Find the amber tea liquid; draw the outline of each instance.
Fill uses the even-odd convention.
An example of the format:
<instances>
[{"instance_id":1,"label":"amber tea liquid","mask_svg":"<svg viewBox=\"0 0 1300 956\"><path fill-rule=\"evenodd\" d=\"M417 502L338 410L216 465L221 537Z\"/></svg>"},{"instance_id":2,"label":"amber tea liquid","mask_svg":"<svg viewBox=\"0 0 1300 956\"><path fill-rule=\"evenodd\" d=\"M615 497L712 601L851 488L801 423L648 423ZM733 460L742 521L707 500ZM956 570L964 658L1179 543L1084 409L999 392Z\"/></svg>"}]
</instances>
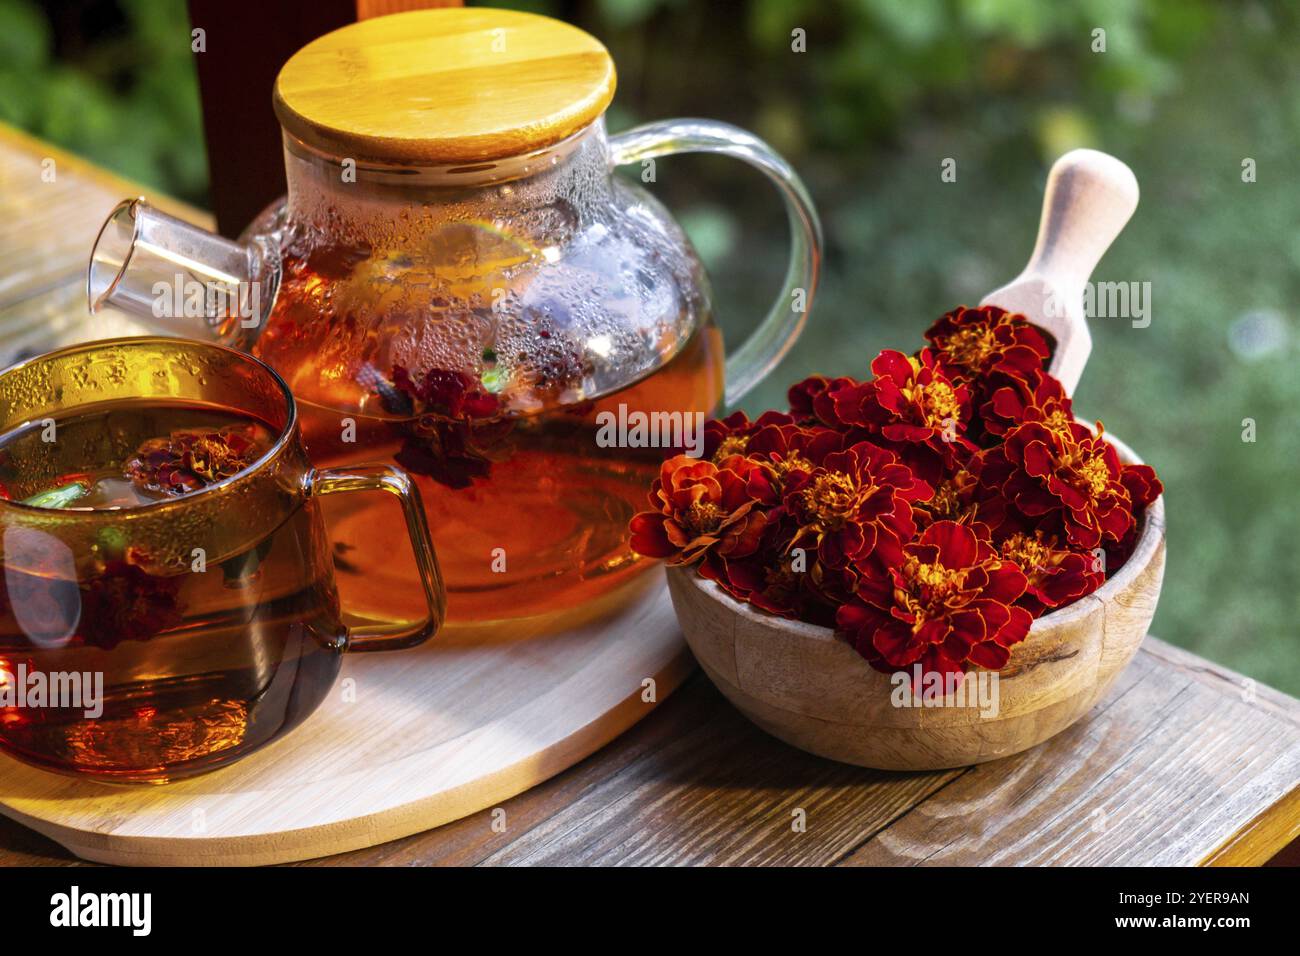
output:
<instances>
[{"instance_id":1,"label":"amber tea liquid","mask_svg":"<svg viewBox=\"0 0 1300 956\"><path fill-rule=\"evenodd\" d=\"M48 769L89 775L103 780L160 782L189 776L248 752L301 721L322 700L339 670L343 630L329 573L329 555L309 501L293 509L278 527L247 529L247 547L197 571L191 566L161 570L148 559L162 553L189 554L182 521L177 521L176 540L132 540L129 522L107 522L85 554L31 528L10 529L0 553L0 692L8 689L10 706L0 706L0 747ZM97 407L55 421L55 442L44 441L40 423L0 436L0 484L11 501L33 500L51 489L73 489L57 506L101 512L144 507L169 495L126 477L139 447L160 436L233 430L252 438L254 458L273 444L274 432L261 422L225 408L141 400ZM25 674L102 674L102 713L92 718L83 706L13 706L15 685Z\"/></svg>"},{"instance_id":2,"label":"amber tea liquid","mask_svg":"<svg viewBox=\"0 0 1300 956\"><path fill-rule=\"evenodd\" d=\"M630 552L627 527L633 514L646 508L647 493L667 449L599 447L597 417L602 411L679 409L712 411L720 391L721 336L712 327L701 332L664 368L634 385L592 402L474 425L489 433L485 439L486 473L459 487L411 468L400 454L406 439L404 423L387 417L351 416L356 426L344 442L339 411L299 401L305 443L315 465L325 468L363 461L391 462L408 469L419 487L448 591L448 620L455 624L489 623L502 618L580 613L590 601L621 588L651 564ZM401 514L395 502L359 497L328 502L325 514L335 558L337 582L347 607L377 621L415 621L423 612L423 600L410 557L406 554Z\"/></svg>"},{"instance_id":3,"label":"amber tea liquid","mask_svg":"<svg viewBox=\"0 0 1300 956\"><path fill-rule=\"evenodd\" d=\"M403 290L443 281L452 267L413 278L404 259L326 246L301 259L289 255L276 306L254 352L283 375L297 398L305 445L315 467L334 467L363 462L393 463L411 474L419 488L448 592L448 621L453 624L483 624L530 616L566 617L586 614L596 599L613 594L653 564L631 553L627 526L632 514L645 509L649 488L669 448L599 446L597 416L606 411L713 413L722 399L723 355L722 336L707 316L685 341L660 341L655 348L672 356L655 371L623 387L584 401L574 401L564 390L565 357L544 322L513 333L537 337L540 351L550 350L559 371L537 391L533 407L496 413L476 407L431 409L396 392L394 360L382 336L399 337L414 328L437 348L457 337L462 317L409 313ZM397 503L376 495L323 501L343 606L365 619L386 624L419 620L424 606ZM456 301L491 302L490 287L473 274L492 270L471 262L455 292ZM360 353L370 353L368 376L356 373ZM407 271L383 274L395 262ZM410 370L417 384L427 368Z\"/></svg>"}]
</instances>

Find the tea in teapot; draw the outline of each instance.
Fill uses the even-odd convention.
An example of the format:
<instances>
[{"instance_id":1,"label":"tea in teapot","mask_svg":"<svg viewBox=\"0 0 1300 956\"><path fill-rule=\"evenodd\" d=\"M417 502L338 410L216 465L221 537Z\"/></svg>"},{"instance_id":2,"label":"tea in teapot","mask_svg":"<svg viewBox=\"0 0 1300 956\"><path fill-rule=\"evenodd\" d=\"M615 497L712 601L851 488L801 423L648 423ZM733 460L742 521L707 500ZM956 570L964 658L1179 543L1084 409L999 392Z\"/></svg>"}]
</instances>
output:
<instances>
[{"instance_id":1,"label":"tea in teapot","mask_svg":"<svg viewBox=\"0 0 1300 956\"><path fill-rule=\"evenodd\" d=\"M93 306L125 307L174 334L215 337L252 352L280 372L298 400L307 452L318 466L370 460L397 463L417 480L449 592L449 620L464 624L574 611L634 580L650 566L631 552L625 527L668 448L598 440L599 421L610 414L710 415L741 397L779 360L803 327L819 264L819 226L806 193L791 168L756 137L726 124L697 120L662 121L607 138L602 117L614 93L614 67L603 45L577 28L531 14L475 8L417 11L354 23L310 43L290 59L277 78L274 103L283 131L288 191L234 243L163 215L139 200L122 203L106 223L93 253L87 287ZM648 182L657 157L692 150L740 157L769 175L787 203L795 249L777 304L739 351L725 357L702 265L682 231L648 191L612 174L618 165L639 164ZM391 546L402 517L391 503L355 500L326 509L340 589L352 611L382 623L411 620L424 606L412 567ZM226 292L189 311L172 291L189 284Z\"/></svg>"}]
</instances>

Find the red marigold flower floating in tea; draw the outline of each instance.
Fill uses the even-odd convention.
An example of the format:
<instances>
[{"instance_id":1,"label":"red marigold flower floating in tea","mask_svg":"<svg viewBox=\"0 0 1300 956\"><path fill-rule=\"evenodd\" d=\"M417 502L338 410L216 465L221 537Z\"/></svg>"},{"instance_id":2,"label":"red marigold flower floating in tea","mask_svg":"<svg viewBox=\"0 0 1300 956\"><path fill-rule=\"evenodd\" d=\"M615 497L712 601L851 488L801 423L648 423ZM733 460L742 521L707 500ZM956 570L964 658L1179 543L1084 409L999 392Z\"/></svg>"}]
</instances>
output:
<instances>
[{"instance_id":1,"label":"red marigold flower floating in tea","mask_svg":"<svg viewBox=\"0 0 1300 956\"><path fill-rule=\"evenodd\" d=\"M66 570L36 554L28 556L32 567L0 577L0 613L17 604L40 616L55 632L64 625L75 628L76 640L85 645L111 650L124 640L145 641L183 622L183 607L179 596L181 580L178 575L158 575L146 570L151 563L138 547L114 545L105 549L102 558L76 575L66 576Z\"/></svg>"},{"instance_id":2,"label":"red marigold flower floating in tea","mask_svg":"<svg viewBox=\"0 0 1300 956\"><path fill-rule=\"evenodd\" d=\"M396 365L394 369L394 383L399 390L423 403L425 410L451 419L491 418L498 411L499 400L466 373L435 368L426 372L418 384L404 366Z\"/></svg>"},{"instance_id":3,"label":"red marigold flower floating in tea","mask_svg":"<svg viewBox=\"0 0 1300 956\"><path fill-rule=\"evenodd\" d=\"M418 381L403 365L393 367L393 386L376 389L387 410L394 413L410 414L413 402L418 416L394 422L392 427L402 435L404 442L394 458L402 467L415 474L425 475L451 488L468 488L476 477L487 477L491 466L490 450L509 434L512 421L500 416L500 399L465 372L430 368ZM394 407L394 399L399 396L405 401L402 409Z\"/></svg>"},{"instance_id":4,"label":"red marigold flower floating in tea","mask_svg":"<svg viewBox=\"0 0 1300 956\"><path fill-rule=\"evenodd\" d=\"M81 611L78 632L86 643L110 650L123 640L146 640L181 623L182 613L178 598L179 578L152 574L142 567L137 555L128 548L125 557L108 560L101 569L82 584Z\"/></svg>"},{"instance_id":5,"label":"red marigold flower floating in tea","mask_svg":"<svg viewBox=\"0 0 1300 956\"><path fill-rule=\"evenodd\" d=\"M691 565L735 598L775 614L833 627L872 665L886 671L921 663L923 673L1002 667L1035 618L1095 591L1133 553L1140 513L1163 492L1149 465L1122 465L1098 423L1096 432L1075 421L1070 398L1044 367L1051 354L1049 340L1022 317L995 307L960 308L945 315L925 334L930 344L912 356L885 350L871 363L871 379L809 377L789 388L789 412L769 411L752 422L742 411L706 424L703 461L679 456L665 463L650 495L651 509L631 519L633 550L678 565Z\"/></svg>"},{"instance_id":6,"label":"red marigold flower floating in tea","mask_svg":"<svg viewBox=\"0 0 1300 956\"><path fill-rule=\"evenodd\" d=\"M169 436L150 439L139 446L134 457L126 463L126 476L143 488L173 496L186 494L234 475L246 468L266 451L265 445L257 440L257 427L249 423L227 426L210 431L182 430L173 431Z\"/></svg>"}]
</instances>

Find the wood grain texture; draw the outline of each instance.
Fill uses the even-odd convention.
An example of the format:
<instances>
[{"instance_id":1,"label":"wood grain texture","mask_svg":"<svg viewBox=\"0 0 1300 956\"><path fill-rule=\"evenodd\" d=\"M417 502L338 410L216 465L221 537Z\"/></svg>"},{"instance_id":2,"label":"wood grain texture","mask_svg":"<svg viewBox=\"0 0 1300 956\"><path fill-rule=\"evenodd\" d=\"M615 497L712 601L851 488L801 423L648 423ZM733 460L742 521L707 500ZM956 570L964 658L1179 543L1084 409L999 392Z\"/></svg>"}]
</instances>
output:
<instances>
[{"instance_id":1,"label":"wood grain texture","mask_svg":"<svg viewBox=\"0 0 1300 956\"><path fill-rule=\"evenodd\" d=\"M553 145L599 118L612 98L616 82L613 61L599 41L574 26L533 14L480 8L421 10L370 19L338 29L308 44L286 63L275 82L274 108L285 130L310 146L334 156L374 162L412 162L431 165L489 161L527 153Z\"/></svg>"},{"instance_id":2,"label":"wood grain texture","mask_svg":"<svg viewBox=\"0 0 1300 956\"><path fill-rule=\"evenodd\" d=\"M975 699L946 697L943 707L899 707L893 702L891 676L874 670L830 629L775 617L736 601L689 568L668 568L670 589L686 638L705 671L727 697L762 728L793 745L825 757L880 769L923 770L965 766L1019 753L1054 736L1088 712L1136 652L1154 615L1164 569L1164 503L1160 498L1147 510L1133 555L1099 590L1070 606L1036 619L1026 640L1013 647L1009 664L999 672L996 714ZM1132 452L1112 437L1124 461L1135 461Z\"/></svg>"},{"instance_id":3,"label":"wood grain texture","mask_svg":"<svg viewBox=\"0 0 1300 956\"><path fill-rule=\"evenodd\" d=\"M605 749L528 792L430 832L300 865L508 865L543 862L561 865L908 865L959 862L983 865L1204 863L1218 860L1246 822L1273 819L1270 840L1255 847L1254 859L1267 858L1286 848L1286 834L1300 833L1300 817L1286 799L1300 775L1300 703L1150 637L1102 703L1068 731L1030 752L970 769L895 774L840 764L797 751L761 731L731 706L702 675L696 675L650 716ZM53 843L0 819L0 863L64 865L75 861ZM804 831L795 829L795 810L804 810Z\"/></svg>"},{"instance_id":4,"label":"wood grain texture","mask_svg":"<svg viewBox=\"0 0 1300 956\"><path fill-rule=\"evenodd\" d=\"M1270 814L1283 824L1262 851L1278 853L1300 821L1282 799L1300 776L1300 703L1150 637L1132 664L1120 674L1106 699L1075 726L1037 749L975 768L903 774L847 766L795 750L758 730L698 675L657 712L607 749L553 780L503 805L507 831L494 833L490 813L477 814L432 833L310 865L532 864L785 865L960 863L996 865L1110 863L1117 865L1194 864L1208 861L1254 813ZM804 830L796 829L795 810L804 810Z\"/></svg>"},{"instance_id":5,"label":"wood grain texture","mask_svg":"<svg viewBox=\"0 0 1300 956\"><path fill-rule=\"evenodd\" d=\"M1107 700L1084 721L1037 749L997 763L973 768L942 793L867 841L846 861L857 865L948 864L1192 865L1211 861L1236 837L1242 821L1276 813L1279 825L1266 852L1275 853L1300 832L1300 823L1287 799L1300 777L1300 707L1294 699L1253 687L1254 683L1150 638L1143 653L1119 678Z\"/></svg>"},{"instance_id":6,"label":"wood grain texture","mask_svg":"<svg viewBox=\"0 0 1300 956\"><path fill-rule=\"evenodd\" d=\"M0 264L0 309L70 284L80 284L84 301L85 268L99 226L123 197L142 194L145 187L106 172L65 152L0 122ZM159 195L157 205L166 212L206 226L211 217L183 203ZM7 326L0 321L0 338L8 334Z\"/></svg>"},{"instance_id":7,"label":"wood grain texture","mask_svg":"<svg viewBox=\"0 0 1300 956\"><path fill-rule=\"evenodd\" d=\"M370 846L446 823L515 795L575 763L620 734L671 693L690 667L659 571L610 601L611 613L557 632L544 624L517 622L499 630L450 628L424 646L399 653L347 656L334 690L317 711L293 733L225 769L162 787L114 787L48 773L0 756L0 811L52 838L86 859L132 865L254 865L298 860ZM655 701L643 701L643 681L655 681Z\"/></svg>"}]
</instances>

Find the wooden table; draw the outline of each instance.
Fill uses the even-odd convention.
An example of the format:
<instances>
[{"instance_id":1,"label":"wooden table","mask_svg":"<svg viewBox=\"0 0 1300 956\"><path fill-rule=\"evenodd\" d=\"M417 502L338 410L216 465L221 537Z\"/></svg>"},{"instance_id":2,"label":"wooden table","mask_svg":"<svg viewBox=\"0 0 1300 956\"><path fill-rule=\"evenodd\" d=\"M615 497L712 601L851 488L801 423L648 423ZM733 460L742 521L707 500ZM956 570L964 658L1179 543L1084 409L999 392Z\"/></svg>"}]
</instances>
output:
<instances>
[{"instance_id":1,"label":"wooden table","mask_svg":"<svg viewBox=\"0 0 1300 956\"><path fill-rule=\"evenodd\" d=\"M749 725L699 674L624 737L551 780L501 805L424 834L303 865L562 864L776 864L809 865L1030 864L1245 865L1300 861L1300 701L1150 637L1105 700L1078 724L1035 750L990 764L950 771L898 774L852 768L800 753ZM0 365L84 335L84 269L95 231L116 200L143 190L16 131L0 125ZM77 862L57 845L9 820L0 819L0 865L65 865ZM204 213L150 197L176 214L205 222ZM103 335L124 333L108 319Z\"/></svg>"}]
</instances>

